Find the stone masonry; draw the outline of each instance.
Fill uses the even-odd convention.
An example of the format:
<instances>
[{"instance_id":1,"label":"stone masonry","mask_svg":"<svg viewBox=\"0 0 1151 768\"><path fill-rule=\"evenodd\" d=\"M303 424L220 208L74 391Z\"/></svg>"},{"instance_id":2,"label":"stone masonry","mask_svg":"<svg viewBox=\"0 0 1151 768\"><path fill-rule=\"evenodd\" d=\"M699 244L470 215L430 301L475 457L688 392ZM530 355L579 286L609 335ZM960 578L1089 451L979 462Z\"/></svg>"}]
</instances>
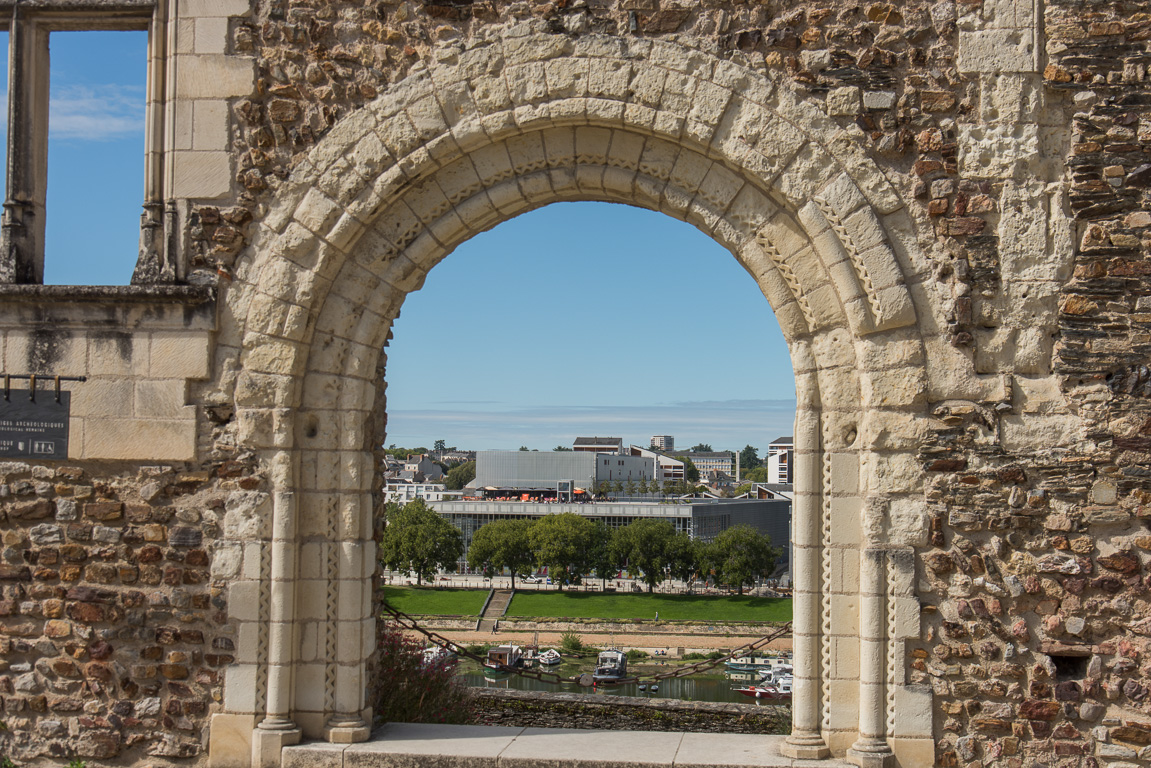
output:
<instances>
[{"instance_id":1,"label":"stone masonry","mask_svg":"<svg viewBox=\"0 0 1151 768\"><path fill-rule=\"evenodd\" d=\"M725 246L758 282L789 343L796 376L796 691L786 756L818 760L834 754L863 766L1125 768L1151 762L1151 6L1092 0L951 0L847 3L783 0L0 0L10 37L8 197L0 227L0 348L6 373L75 376L68 460L0 462L0 698L4 711L0 750L21 764L60 762L263 768L280 765L280 747L308 737L346 744L369 737L370 692L388 688L375 672L374 541L380 503L376 448L386 442L385 348L405 297L459 243L518 214L553 202L590 199L639 205L690 222ZM42 287L48 48L53 29L149 29L147 159L139 261L132 287Z\"/></svg>"}]
</instances>

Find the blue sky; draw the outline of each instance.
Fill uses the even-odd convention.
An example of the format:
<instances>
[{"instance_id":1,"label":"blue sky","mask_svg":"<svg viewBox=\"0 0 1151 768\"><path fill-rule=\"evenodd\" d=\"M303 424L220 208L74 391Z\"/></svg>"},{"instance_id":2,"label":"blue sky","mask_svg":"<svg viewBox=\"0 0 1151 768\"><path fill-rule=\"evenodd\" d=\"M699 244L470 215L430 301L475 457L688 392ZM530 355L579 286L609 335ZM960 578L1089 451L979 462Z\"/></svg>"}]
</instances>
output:
<instances>
[{"instance_id":1,"label":"blue sky","mask_svg":"<svg viewBox=\"0 0 1151 768\"><path fill-rule=\"evenodd\" d=\"M462 448L483 449L528 447L546 450L582 435L616 436L644 445L653 434L673 434L679 447L705 442L718 449L738 449L749 443L764 452L771 439L791 433L794 410L794 381L786 348L771 310L751 278L728 252L686 223L638 208L600 203L555 204L508 221L462 245L429 275L425 287L406 302L388 350L388 444L430 446L437 438ZM144 67L147 40L144 32L53 33L48 202L45 282L57 284L127 284L135 262L143 191Z\"/></svg>"}]
</instances>

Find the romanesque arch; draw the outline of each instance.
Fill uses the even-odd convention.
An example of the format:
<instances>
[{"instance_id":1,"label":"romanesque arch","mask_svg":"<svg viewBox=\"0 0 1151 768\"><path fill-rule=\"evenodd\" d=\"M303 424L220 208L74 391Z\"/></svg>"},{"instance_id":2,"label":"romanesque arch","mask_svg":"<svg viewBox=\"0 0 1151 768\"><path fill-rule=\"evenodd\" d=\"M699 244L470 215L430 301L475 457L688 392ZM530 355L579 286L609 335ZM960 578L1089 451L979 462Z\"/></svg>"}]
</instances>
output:
<instances>
[{"instance_id":1,"label":"romanesque arch","mask_svg":"<svg viewBox=\"0 0 1151 768\"><path fill-rule=\"evenodd\" d=\"M382 411L381 350L407 293L419 288L427 272L464 240L515 215L552 202L591 199L640 205L688 221L723 244L754 277L777 315L791 350L798 390L795 533L797 585L795 645L799 669L789 754L816 757L848 751L863 762L896 754L910 762L933 755L930 689L908 683L904 641L919 635L912 548L920 534L921 472L914 452L925 387L922 324L935 318L918 285L926 270L912 217L899 192L861 150L855 137L762 71L681 42L549 34L527 25L496 30L468 46L448 45L381 97L338 123L284 184L226 293L216 356L223 383L233 383L240 442L259 453L274 489L254 548L245 553L244 578L231 584L229 602L250 601L250 616L240 616L240 649L225 682L225 713L213 718L213 755L251 745L257 762L302 733L344 742L365 739L370 716L365 700L373 643L372 443Z\"/></svg>"}]
</instances>

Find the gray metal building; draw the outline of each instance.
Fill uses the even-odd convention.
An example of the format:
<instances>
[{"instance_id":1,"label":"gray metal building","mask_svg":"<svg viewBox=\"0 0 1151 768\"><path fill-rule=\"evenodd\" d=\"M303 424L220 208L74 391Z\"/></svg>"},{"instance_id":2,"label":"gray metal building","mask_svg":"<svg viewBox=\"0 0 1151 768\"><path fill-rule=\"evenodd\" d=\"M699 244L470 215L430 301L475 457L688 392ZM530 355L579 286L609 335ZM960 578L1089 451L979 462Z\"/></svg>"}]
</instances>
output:
<instances>
[{"instance_id":1,"label":"gray metal building","mask_svg":"<svg viewBox=\"0 0 1151 768\"><path fill-rule=\"evenodd\" d=\"M654 475L655 462L652 458L574 451L542 452L534 451L478 451L477 456L476 478L468 484L470 488L555 489L560 481L573 481L576 487L591 492L598 488L598 483L607 480L651 480Z\"/></svg>"}]
</instances>

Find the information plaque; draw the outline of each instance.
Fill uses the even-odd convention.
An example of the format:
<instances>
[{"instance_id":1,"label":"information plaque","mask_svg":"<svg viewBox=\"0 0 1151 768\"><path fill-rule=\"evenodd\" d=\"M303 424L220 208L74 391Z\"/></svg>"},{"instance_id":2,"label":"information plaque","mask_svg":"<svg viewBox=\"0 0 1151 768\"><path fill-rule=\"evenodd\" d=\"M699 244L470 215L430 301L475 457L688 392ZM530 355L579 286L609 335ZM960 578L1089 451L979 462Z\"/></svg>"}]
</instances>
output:
<instances>
[{"instance_id":1,"label":"information plaque","mask_svg":"<svg viewBox=\"0 0 1151 768\"><path fill-rule=\"evenodd\" d=\"M68 455L68 445L70 402L70 392L38 389L32 398L28 390L10 389L6 400L0 395L0 458L66 459Z\"/></svg>"}]
</instances>

